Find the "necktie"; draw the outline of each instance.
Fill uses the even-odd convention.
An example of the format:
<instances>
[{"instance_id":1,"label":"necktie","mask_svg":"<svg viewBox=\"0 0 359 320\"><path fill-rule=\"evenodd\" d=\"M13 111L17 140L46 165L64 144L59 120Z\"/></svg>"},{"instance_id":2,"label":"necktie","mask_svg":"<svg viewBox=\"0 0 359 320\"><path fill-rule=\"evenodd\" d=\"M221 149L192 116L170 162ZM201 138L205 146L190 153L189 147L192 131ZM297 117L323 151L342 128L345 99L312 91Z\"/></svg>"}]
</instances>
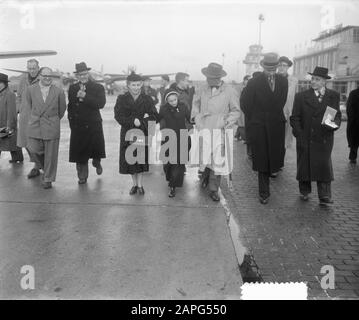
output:
<instances>
[{"instance_id":1,"label":"necktie","mask_svg":"<svg viewBox=\"0 0 359 320\"><path fill-rule=\"evenodd\" d=\"M268 79L269 80L269 84L272 91L274 91L274 76L272 75L270 75Z\"/></svg>"},{"instance_id":2,"label":"necktie","mask_svg":"<svg viewBox=\"0 0 359 320\"><path fill-rule=\"evenodd\" d=\"M317 92L317 96L319 103L321 103L323 98L323 95L321 91L319 89Z\"/></svg>"}]
</instances>

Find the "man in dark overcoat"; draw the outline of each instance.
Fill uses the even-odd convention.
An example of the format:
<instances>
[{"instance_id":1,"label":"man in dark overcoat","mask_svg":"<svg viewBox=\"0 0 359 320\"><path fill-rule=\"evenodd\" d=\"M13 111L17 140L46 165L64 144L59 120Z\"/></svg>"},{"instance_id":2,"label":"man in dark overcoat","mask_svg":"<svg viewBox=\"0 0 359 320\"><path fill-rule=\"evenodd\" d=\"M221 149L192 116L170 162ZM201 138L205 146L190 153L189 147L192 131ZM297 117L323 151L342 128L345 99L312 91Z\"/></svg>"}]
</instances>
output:
<instances>
[{"instance_id":1,"label":"man in dark overcoat","mask_svg":"<svg viewBox=\"0 0 359 320\"><path fill-rule=\"evenodd\" d=\"M357 155L359 144L359 88L358 88L350 92L346 107L348 119L347 122L347 135L348 145L350 149L349 158L350 162L355 164L357 160Z\"/></svg>"},{"instance_id":2,"label":"man in dark overcoat","mask_svg":"<svg viewBox=\"0 0 359 320\"><path fill-rule=\"evenodd\" d=\"M320 67L316 67L313 73L308 74L312 75L311 84L311 88L295 95L292 114L290 118L290 122L293 129L293 134L296 139L297 161L297 179L299 182L299 188L302 200L307 202L309 193L311 193L311 181L317 181L318 195L321 205L325 205L332 203L331 196L331 182L333 179L333 173L331 157L334 139L334 131L340 126L341 118L341 113L339 107L339 93L326 88L326 80L330 78L327 68ZM322 123L327 107L335 109L336 113L329 125Z\"/></svg>"},{"instance_id":3,"label":"man in dark overcoat","mask_svg":"<svg viewBox=\"0 0 359 320\"><path fill-rule=\"evenodd\" d=\"M241 97L241 107L245 114L247 119L248 131L248 138L251 144L252 152L252 166L253 170L258 172L259 198L260 203L266 204L270 195L269 181L271 173L277 173L284 164L284 154L285 124L286 121L284 116L283 109L286 101L288 88L288 81L282 76L275 73L279 62L279 56L274 53L267 53L260 63L264 70L262 73L249 81Z\"/></svg>"},{"instance_id":4,"label":"man in dark overcoat","mask_svg":"<svg viewBox=\"0 0 359 320\"><path fill-rule=\"evenodd\" d=\"M100 109L104 108L106 102L105 91L103 86L89 79L89 75L88 71L92 68L88 68L84 62L76 64L75 73L80 82L70 85L68 96L69 101L68 106L68 117L71 131L70 144L70 154L69 161L76 163L77 172L79 180L79 184L83 184L87 182L88 174L88 160L92 158L92 164L96 169L96 174L101 175L103 170L101 164L101 158L105 158L105 146Z\"/></svg>"}]
</instances>

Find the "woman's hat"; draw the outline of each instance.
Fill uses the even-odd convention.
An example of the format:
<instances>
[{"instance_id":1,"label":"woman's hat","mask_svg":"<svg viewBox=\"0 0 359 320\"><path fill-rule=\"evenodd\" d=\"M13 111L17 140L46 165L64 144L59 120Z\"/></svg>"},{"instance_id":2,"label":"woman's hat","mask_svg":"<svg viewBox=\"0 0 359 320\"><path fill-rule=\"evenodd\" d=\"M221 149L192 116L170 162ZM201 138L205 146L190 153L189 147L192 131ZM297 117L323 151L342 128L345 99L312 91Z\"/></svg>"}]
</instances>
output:
<instances>
[{"instance_id":1,"label":"woman's hat","mask_svg":"<svg viewBox=\"0 0 359 320\"><path fill-rule=\"evenodd\" d=\"M227 74L223 69L222 65L221 65L217 63L209 63L209 65L201 70L204 75L208 78L221 78L227 75Z\"/></svg>"},{"instance_id":2,"label":"woman's hat","mask_svg":"<svg viewBox=\"0 0 359 320\"><path fill-rule=\"evenodd\" d=\"M2 82L6 83L10 82L8 79L8 75L4 74L5 73L0 73L0 82Z\"/></svg>"},{"instance_id":3,"label":"woman's hat","mask_svg":"<svg viewBox=\"0 0 359 320\"><path fill-rule=\"evenodd\" d=\"M130 72L132 73L125 79L129 82L136 82L143 81L143 78L139 75L134 72Z\"/></svg>"},{"instance_id":4,"label":"woman's hat","mask_svg":"<svg viewBox=\"0 0 359 320\"><path fill-rule=\"evenodd\" d=\"M279 63L279 59L278 54L272 52L264 55L264 58L260 61L260 65L266 70L271 71L276 69Z\"/></svg>"},{"instance_id":5,"label":"woman's hat","mask_svg":"<svg viewBox=\"0 0 359 320\"><path fill-rule=\"evenodd\" d=\"M79 73L84 71L88 71L92 69L90 68L88 68L85 62L81 62L77 64L75 64L76 71L73 73Z\"/></svg>"},{"instance_id":6,"label":"woman's hat","mask_svg":"<svg viewBox=\"0 0 359 320\"><path fill-rule=\"evenodd\" d=\"M164 98L167 102L167 99L169 96L174 94L174 95L178 96L179 94L178 92L170 88L171 89L168 89L166 90L164 96Z\"/></svg>"},{"instance_id":7,"label":"woman's hat","mask_svg":"<svg viewBox=\"0 0 359 320\"><path fill-rule=\"evenodd\" d=\"M316 66L313 72L314 73L309 73L309 72L307 73L313 76L317 76L327 79L331 79L331 78L328 74L328 69L323 67Z\"/></svg>"},{"instance_id":8,"label":"woman's hat","mask_svg":"<svg viewBox=\"0 0 359 320\"><path fill-rule=\"evenodd\" d=\"M289 58L285 56L281 56L279 59L279 63L282 62L283 62L287 63L290 68L293 64L293 63Z\"/></svg>"}]
</instances>

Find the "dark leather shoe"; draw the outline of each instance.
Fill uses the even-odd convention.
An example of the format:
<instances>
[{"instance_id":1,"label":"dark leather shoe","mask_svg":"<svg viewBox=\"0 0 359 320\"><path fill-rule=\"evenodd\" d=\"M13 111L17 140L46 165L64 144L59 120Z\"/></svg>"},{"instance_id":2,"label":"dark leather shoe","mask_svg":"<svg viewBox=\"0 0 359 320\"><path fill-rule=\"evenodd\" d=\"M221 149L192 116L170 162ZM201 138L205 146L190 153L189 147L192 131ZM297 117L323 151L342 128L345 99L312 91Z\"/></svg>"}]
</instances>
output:
<instances>
[{"instance_id":1,"label":"dark leather shoe","mask_svg":"<svg viewBox=\"0 0 359 320\"><path fill-rule=\"evenodd\" d=\"M40 175L40 170L35 168L31 169L31 170L27 176L29 180L30 179L36 177Z\"/></svg>"},{"instance_id":2,"label":"dark leather shoe","mask_svg":"<svg viewBox=\"0 0 359 320\"><path fill-rule=\"evenodd\" d=\"M138 187L137 186L133 186L130 190L129 194L132 195L136 194L138 189Z\"/></svg>"},{"instance_id":3,"label":"dark leather shoe","mask_svg":"<svg viewBox=\"0 0 359 320\"><path fill-rule=\"evenodd\" d=\"M175 197L175 188L172 187L172 189L171 187L168 195L170 198Z\"/></svg>"},{"instance_id":4,"label":"dark leather shoe","mask_svg":"<svg viewBox=\"0 0 359 320\"><path fill-rule=\"evenodd\" d=\"M350 159L350 163L352 164L356 164L357 162L357 160L355 159Z\"/></svg>"},{"instance_id":5,"label":"dark leather shoe","mask_svg":"<svg viewBox=\"0 0 359 320\"><path fill-rule=\"evenodd\" d=\"M98 164L96 167L96 171L97 175L101 175L103 171L103 169L101 165L102 164Z\"/></svg>"},{"instance_id":6,"label":"dark leather shoe","mask_svg":"<svg viewBox=\"0 0 359 320\"><path fill-rule=\"evenodd\" d=\"M269 197L265 198L261 197L259 197L259 202L262 204L267 204L269 199Z\"/></svg>"},{"instance_id":7,"label":"dark leather shoe","mask_svg":"<svg viewBox=\"0 0 359 320\"><path fill-rule=\"evenodd\" d=\"M23 163L23 160L15 160L11 159L10 161L9 159L9 163Z\"/></svg>"},{"instance_id":8,"label":"dark leather shoe","mask_svg":"<svg viewBox=\"0 0 359 320\"><path fill-rule=\"evenodd\" d=\"M302 201L308 201L309 199L308 195L302 194L301 193L300 198Z\"/></svg>"},{"instance_id":9,"label":"dark leather shoe","mask_svg":"<svg viewBox=\"0 0 359 320\"><path fill-rule=\"evenodd\" d=\"M52 183L50 182L43 182L42 185L44 189L48 189L52 188Z\"/></svg>"},{"instance_id":10,"label":"dark leather shoe","mask_svg":"<svg viewBox=\"0 0 359 320\"><path fill-rule=\"evenodd\" d=\"M87 179L79 179L78 182L78 184L83 184L87 183Z\"/></svg>"},{"instance_id":11,"label":"dark leather shoe","mask_svg":"<svg viewBox=\"0 0 359 320\"><path fill-rule=\"evenodd\" d=\"M332 200L329 198L323 198L319 199L320 201L320 203L318 204L323 205L333 204L333 200Z\"/></svg>"},{"instance_id":12,"label":"dark leather shoe","mask_svg":"<svg viewBox=\"0 0 359 320\"><path fill-rule=\"evenodd\" d=\"M273 173L271 174L270 175L271 178L276 178L278 174L279 173Z\"/></svg>"},{"instance_id":13,"label":"dark leather shoe","mask_svg":"<svg viewBox=\"0 0 359 320\"><path fill-rule=\"evenodd\" d=\"M142 187L138 187L138 194L140 195L144 195L145 193L144 188Z\"/></svg>"},{"instance_id":14,"label":"dark leather shoe","mask_svg":"<svg viewBox=\"0 0 359 320\"><path fill-rule=\"evenodd\" d=\"M220 201L220 198L217 192L215 191L211 191L209 195L212 200L218 202L216 201Z\"/></svg>"}]
</instances>

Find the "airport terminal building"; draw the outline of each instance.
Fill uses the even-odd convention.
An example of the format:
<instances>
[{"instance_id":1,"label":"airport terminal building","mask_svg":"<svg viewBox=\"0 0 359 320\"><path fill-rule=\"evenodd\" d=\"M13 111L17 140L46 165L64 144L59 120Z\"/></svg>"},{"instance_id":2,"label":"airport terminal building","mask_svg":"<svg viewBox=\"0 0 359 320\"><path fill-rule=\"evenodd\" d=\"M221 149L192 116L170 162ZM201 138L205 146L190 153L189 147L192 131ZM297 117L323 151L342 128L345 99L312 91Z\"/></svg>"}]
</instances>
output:
<instances>
[{"instance_id":1,"label":"airport terminal building","mask_svg":"<svg viewBox=\"0 0 359 320\"><path fill-rule=\"evenodd\" d=\"M339 25L332 29L321 32L317 38L313 39L313 46L305 48L298 54L294 58L293 75L299 80L298 87L298 92L308 88L310 83L310 77L307 73L313 71L316 66L320 66L327 67L332 78L328 83L328 87L338 91L341 95L341 101L345 102L351 91L359 86L359 26L349 26L343 27Z\"/></svg>"}]
</instances>

